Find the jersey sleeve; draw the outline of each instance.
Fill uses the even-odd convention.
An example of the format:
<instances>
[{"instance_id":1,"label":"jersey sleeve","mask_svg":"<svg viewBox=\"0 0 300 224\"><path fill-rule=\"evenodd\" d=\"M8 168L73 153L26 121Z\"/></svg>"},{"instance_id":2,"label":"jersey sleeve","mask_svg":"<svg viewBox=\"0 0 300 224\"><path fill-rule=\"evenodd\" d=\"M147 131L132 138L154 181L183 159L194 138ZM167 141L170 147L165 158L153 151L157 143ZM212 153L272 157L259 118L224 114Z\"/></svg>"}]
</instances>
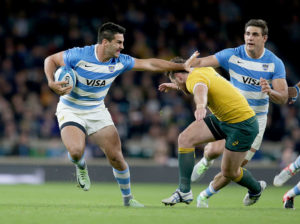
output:
<instances>
[{"instance_id":1,"label":"jersey sleeve","mask_svg":"<svg viewBox=\"0 0 300 224\"><path fill-rule=\"evenodd\" d=\"M124 71L127 71L132 69L134 65L135 61L133 57L130 56L125 54L121 54L120 56L120 60L121 62L124 66Z\"/></svg>"},{"instance_id":2,"label":"jersey sleeve","mask_svg":"<svg viewBox=\"0 0 300 224\"><path fill-rule=\"evenodd\" d=\"M272 79L284 79L286 78L286 74L285 67L281 59L277 58L276 57L275 64L275 68L274 73Z\"/></svg>"},{"instance_id":3,"label":"jersey sleeve","mask_svg":"<svg viewBox=\"0 0 300 224\"><path fill-rule=\"evenodd\" d=\"M229 59L234 53L234 48L227 48L229 49L225 49L216 53L215 56L217 59L221 67L228 71L229 69Z\"/></svg>"},{"instance_id":4,"label":"jersey sleeve","mask_svg":"<svg viewBox=\"0 0 300 224\"><path fill-rule=\"evenodd\" d=\"M76 48L69 49L64 52L63 56L64 62L66 65L67 66L73 68L75 67L79 60L78 58L80 58L82 54L83 49L78 47L74 47Z\"/></svg>"},{"instance_id":5,"label":"jersey sleeve","mask_svg":"<svg viewBox=\"0 0 300 224\"><path fill-rule=\"evenodd\" d=\"M193 94L194 89L197 84L200 83L206 85L209 89L210 83L210 82L209 78L202 74L198 72L192 72L189 76L186 82L186 87L189 93Z\"/></svg>"}]
</instances>

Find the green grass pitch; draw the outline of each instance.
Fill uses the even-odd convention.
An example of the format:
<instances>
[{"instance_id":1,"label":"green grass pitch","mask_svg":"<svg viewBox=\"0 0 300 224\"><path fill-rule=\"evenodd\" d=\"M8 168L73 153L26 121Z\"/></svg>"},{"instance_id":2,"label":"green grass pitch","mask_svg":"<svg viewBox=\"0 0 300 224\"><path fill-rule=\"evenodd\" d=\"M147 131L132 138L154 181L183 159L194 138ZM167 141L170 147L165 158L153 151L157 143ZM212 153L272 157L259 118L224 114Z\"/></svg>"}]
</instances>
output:
<instances>
[{"instance_id":1,"label":"green grass pitch","mask_svg":"<svg viewBox=\"0 0 300 224\"><path fill-rule=\"evenodd\" d=\"M75 186L75 183L47 183L47 184L35 186L27 185L0 185L0 224L61 224L91 224L95 223L100 224L145 224L158 224L162 223L171 224L188 224L193 223L202 224L213 224L217 223L224 224L264 224L293 224L300 223L300 197L295 199L295 204L296 210L286 210L282 208L282 195L292 186L286 186L281 188L269 187L264 192L262 197L258 203L250 207L243 206L242 200L246 192L244 188L232 184L210 199L210 208L206 209L197 209L195 200L191 205L179 204L172 207L166 207L161 203L161 199L169 196L176 188L176 184L141 184L133 183L132 188L135 198L147 206L144 208L128 208L122 206L122 201L119 189L116 183L93 183L90 191L85 192ZM205 186L201 185L193 184L194 199Z\"/></svg>"}]
</instances>

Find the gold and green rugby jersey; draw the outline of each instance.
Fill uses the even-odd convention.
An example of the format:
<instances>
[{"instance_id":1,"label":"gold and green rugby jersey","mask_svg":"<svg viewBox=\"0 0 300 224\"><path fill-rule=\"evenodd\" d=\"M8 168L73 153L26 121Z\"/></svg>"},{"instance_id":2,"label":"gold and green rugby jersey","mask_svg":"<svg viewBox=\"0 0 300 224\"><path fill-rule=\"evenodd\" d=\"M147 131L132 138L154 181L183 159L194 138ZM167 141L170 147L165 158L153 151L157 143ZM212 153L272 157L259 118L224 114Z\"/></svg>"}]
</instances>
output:
<instances>
[{"instance_id":1,"label":"gold and green rugby jersey","mask_svg":"<svg viewBox=\"0 0 300 224\"><path fill-rule=\"evenodd\" d=\"M192 94L193 94L195 86L199 83L205 84L208 88L208 107L213 114L221 121L231 123L237 123L246 120L255 115L255 113L248 103L244 96L229 82L224 78L217 73L212 67L203 67L201 68L195 68L188 76L186 83L187 90Z\"/></svg>"}]
</instances>

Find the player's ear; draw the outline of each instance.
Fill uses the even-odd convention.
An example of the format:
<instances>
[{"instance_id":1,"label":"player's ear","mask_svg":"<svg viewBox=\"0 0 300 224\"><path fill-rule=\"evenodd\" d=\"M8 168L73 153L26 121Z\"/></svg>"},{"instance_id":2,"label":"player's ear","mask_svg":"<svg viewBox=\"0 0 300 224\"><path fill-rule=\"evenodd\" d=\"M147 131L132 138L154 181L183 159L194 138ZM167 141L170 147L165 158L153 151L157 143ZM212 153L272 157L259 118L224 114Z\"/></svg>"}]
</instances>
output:
<instances>
[{"instance_id":1,"label":"player's ear","mask_svg":"<svg viewBox=\"0 0 300 224\"><path fill-rule=\"evenodd\" d=\"M101 44L105 45L109 43L109 41L108 40L104 38L105 39L103 39Z\"/></svg>"},{"instance_id":2,"label":"player's ear","mask_svg":"<svg viewBox=\"0 0 300 224\"><path fill-rule=\"evenodd\" d=\"M184 81L184 77L185 73L177 73L178 75L178 79L181 83L182 82Z\"/></svg>"},{"instance_id":3,"label":"player's ear","mask_svg":"<svg viewBox=\"0 0 300 224\"><path fill-rule=\"evenodd\" d=\"M265 43L267 41L268 37L268 35L264 35L263 38Z\"/></svg>"}]
</instances>

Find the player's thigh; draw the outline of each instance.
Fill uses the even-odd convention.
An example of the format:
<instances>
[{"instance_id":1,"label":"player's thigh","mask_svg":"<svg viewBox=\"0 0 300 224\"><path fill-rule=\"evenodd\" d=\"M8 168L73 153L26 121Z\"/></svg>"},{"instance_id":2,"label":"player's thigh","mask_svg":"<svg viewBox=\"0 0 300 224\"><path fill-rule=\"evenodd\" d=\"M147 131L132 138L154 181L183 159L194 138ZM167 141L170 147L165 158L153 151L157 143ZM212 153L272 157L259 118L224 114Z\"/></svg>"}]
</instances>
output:
<instances>
[{"instance_id":1,"label":"player's thigh","mask_svg":"<svg viewBox=\"0 0 300 224\"><path fill-rule=\"evenodd\" d=\"M223 154L221 166L222 174L226 177L232 178L236 178L238 176L239 168L241 165L245 157L246 153L247 152L232 151L225 148Z\"/></svg>"},{"instance_id":2,"label":"player's thigh","mask_svg":"<svg viewBox=\"0 0 300 224\"><path fill-rule=\"evenodd\" d=\"M115 126L114 125L110 125L105 127L90 135L91 140L101 148L107 156L117 153L120 153L121 151L121 144L119 135Z\"/></svg>"},{"instance_id":3,"label":"player's thigh","mask_svg":"<svg viewBox=\"0 0 300 224\"><path fill-rule=\"evenodd\" d=\"M68 150L70 152L75 156L80 156L80 153L83 153L85 147L86 129L85 130L86 124L84 118L85 117L80 114L79 114L71 108L67 106L60 102L57 107L57 109L56 114L60 130L61 130L61 137L64 144Z\"/></svg>"},{"instance_id":4,"label":"player's thigh","mask_svg":"<svg viewBox=\"0 0 300 224\"><path fill-rule=\"evenodd\" d=\"M90 136L106 127L110 126L114 126L114 122L113 122L110 114L107 108L103 107L100 107L95 110L84 115L86 126L86 130L88 135ZM109 132L112 133L114 132Z\"/></svg>"},{"instance_id":5,"label":"player's thigh","mask_svg":"<svg viewBox=\"0 0 300 224\"><path fill-rule=\"evenodd\" d=\"M225 121L222 125L222 129L225 134L226 132L226 141L225 148L232 151L242 152L250 150L252 144L258 133L258 123L256 117L257 116L254 116L244 121L237 123L225 123Z\"/></svg>"},{"instance_id":6,"label":"player's thigh","mask_svg":"<svg viewBox=\"0 0 300 224\"><path fill-rule=\"evenodd\" d=\"M178 142L180 147L193 147L199 144L213 141L215 140L213 135L208 127L204 121L205 120L200 120L202 121L195 121L190 124L179 136Z\"/></svg>"},{"instance_id":7,"label":"player's thigh","mask_svg":"<svg viewBox=\"0 0 300 224\"><path fill-rule=\"evenodd\" d=\"M79 128L75 126L71 125L67 126L66 126L61 129L61 137L64 144L68 151L72 153L83 153L85 146L85 142L86 134Z\"/></svg>"}]
</instances>

